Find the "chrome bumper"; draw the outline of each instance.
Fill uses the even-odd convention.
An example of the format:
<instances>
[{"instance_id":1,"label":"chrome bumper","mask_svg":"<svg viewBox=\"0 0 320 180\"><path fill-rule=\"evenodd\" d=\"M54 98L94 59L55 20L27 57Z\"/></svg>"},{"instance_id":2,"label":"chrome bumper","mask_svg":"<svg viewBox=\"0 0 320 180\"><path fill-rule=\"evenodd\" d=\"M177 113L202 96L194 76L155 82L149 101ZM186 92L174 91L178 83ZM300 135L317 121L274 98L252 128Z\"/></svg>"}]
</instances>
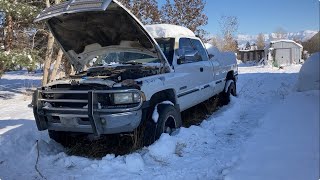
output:
<instances>
[{"instance_id":1,"label":"chrome bumper","mask_svg":"<svg viewBox=\"0 0 320 180\"><path fill-rule=\"evenodd\" d=\"M110 134L126 132L131 132L140 125L142 117L142 108L144 100L144 95L141 91L134 89L130 89L126 90L108 90L78 91L42 90L35 91L33 98L33 110L37 125L39 130L47 130L45 129L61 131L92 133L99 137L102 134ZM105 95L114 93L139 93L141 98L140 103L133 107L103 108L99 102L98 95ZM88 98L83 100L81 99L51 99L44 96L50 94L50 95L61 94L83 94L80 96L87 96ZM46 103L83 103L88 105L82 108L54 107L46 106Z\"/></svg>"}]
</instances>

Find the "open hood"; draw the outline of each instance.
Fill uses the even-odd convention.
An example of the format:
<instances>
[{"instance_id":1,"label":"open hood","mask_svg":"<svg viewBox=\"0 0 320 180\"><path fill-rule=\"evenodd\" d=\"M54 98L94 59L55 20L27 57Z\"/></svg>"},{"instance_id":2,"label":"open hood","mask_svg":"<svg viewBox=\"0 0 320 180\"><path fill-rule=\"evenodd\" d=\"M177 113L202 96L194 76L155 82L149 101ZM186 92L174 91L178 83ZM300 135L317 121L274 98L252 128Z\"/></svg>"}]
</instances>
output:
<instances>
[{"instance_id":1,"label":"open hood","mask_svg":"<svg viewBox=\"0 0 320 180\"><path fill-rule=\"evenodd\" d=\"M81 70L91 61L92 53L106 49L107 51L108 47L126 49L124 48L135 49L151 54L160 59L162 63L168 65L166 58L156 42L145 29L139 20L122 5L118 2L114 0L73 0L56 5L46 9L39 14L35 20L35 22L45 20L54 36L64 51L71 63L77 71Z\"/></svg>"}]
</instances>

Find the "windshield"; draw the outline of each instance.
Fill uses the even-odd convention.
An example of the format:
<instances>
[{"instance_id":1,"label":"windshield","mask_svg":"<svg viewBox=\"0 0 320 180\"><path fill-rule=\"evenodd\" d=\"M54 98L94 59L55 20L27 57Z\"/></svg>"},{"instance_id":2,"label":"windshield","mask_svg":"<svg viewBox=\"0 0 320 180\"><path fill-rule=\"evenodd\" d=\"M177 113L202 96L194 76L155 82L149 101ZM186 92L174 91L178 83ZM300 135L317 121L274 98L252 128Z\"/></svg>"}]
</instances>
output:
<instances>
[{"instance_id":1,"label":"windshield","mask_svg":"<svg viewBox=\"0 0 320 180\"><path fill-rule=\"evenodd\" d=\"M111 53L106 53L102 55L97 56L90 62L89 66L101 66L105 65L122 64L139 64L156 63L160 63L160 60L157 58L150 55L139 52L109 52Z\"/></svg>"},{"instance_id":2,"label":"windshield","mask_svg":"<svg viewBox=\"0 0 320 180\"><path fill-rule=\"evenodd\" d=\"M174 52L174 45L175 39L173 38L158 38L160 39L156 39L156 40L160 47L167 59L170 65L172 65L173 58Z\"/></svg>"}]
</instances>

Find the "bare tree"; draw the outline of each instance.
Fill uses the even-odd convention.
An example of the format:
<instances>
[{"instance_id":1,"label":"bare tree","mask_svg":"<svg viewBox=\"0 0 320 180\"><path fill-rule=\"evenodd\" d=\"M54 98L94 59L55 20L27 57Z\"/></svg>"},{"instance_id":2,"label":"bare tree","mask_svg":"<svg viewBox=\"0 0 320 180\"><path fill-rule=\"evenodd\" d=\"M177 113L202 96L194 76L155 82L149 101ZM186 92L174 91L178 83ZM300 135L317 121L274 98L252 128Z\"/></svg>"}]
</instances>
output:
<instances>
[{"instance_id":1,"label":"bare tree","mask_svg":"<svg viewBox=\"0 0 320 180\"><path fill-rule=\"evenodd\" d=\"M43 86L47 84L48 82L49 76L49 72L52 59L53 52L54 38L54 37L52 33L49 33L48 36L47 48L44 63L43 75L42 84ZM49 7L50 7L50 1L48 0L46 0L46 6Z\"/></svg>"},{"instance_id":2,"label":"bare tree","mask_svg":"<svg viewBox=\"0 0 320 180\"><path fill-rule=\"evenodd\" d=\"M158 4L156 0L120 0L121 3L128 9L144 24L148 24L159 23L160 21L160 13L158 9Z\"/></svg>"},{"instance_id":3,"label":"bare tree","mask_svg":"<svg viewBox=\"0 0 320 180\"><path fill-rule=\"evenodd\" d=\"M62 49L59 49L58 55L57 55L54 67L52 70L50 77L50 81L54 81L56 79L57 73L61 64L62 56L63 58L63 53Z\"/></svg>"},{"instance_id":4,"label":"bare tree","mask_svg":"<svg viewBox=\"0 0 320 180\"><path fill-rule=\"evenodd\" d=\"M207 34L201 27L207 24L208 22L208 18L204 13L204 8L206 4L207 3L203 0L174 0L174 1L173 5L170 0L166 0L166 3L162 6L161 11L161 19L162 23L166 23L171 24L180 25L188 28L197 34L200 38L204 39L204 38Z\"/></svg>"},{"instance_id":5,"label":"bare tree","mask_svg":"<svg viewBox=\"0 0 320 180\"><path fill-rule=\"evenodd\" d=\"M50 80L55 78L59 66L60 66L63 53L61 49L60 49L56 60L56 64L51 75L51 77L49 77L51 63L52 63L53 48L54 42L54 38L53 34L49 32L48 37L47 48L44 63L43 77L42 81L42 85L46 85L49 81ZM46 0L46 7L50 7L50 0ZM55 0L55 4L59 4L61 1L59 0Z\"/></svg>"},{"instance_id":6,"label":"bare tree","mask_svg":"<svg viewBox=\"0 0 320 180\"><path fill-rule=\"evenodd\" d=\"M217 35L213 37L212 37L209 42L211 44L215 47L219 49L219 50L223 50L224 45L223 38L221 36Z\"/></svg>"},{"instance_id":7,"label":"bare tree","mask_svg":"<svg viewBox=\"0 0 320 180\"><path fill-rule=\"evenodd\" d=\"M222 50L225 51L231 51L236 52L238 48L234 36L238 29L238 21L237 17L233 16L221 16L220 20L219 21L220 26L222 35L223 35L224 44Z\"/></svg>"},{"instance_id":8,"label":"bare tree","mask_svg":"<svg viewBox=\"0 0 320 180\"><path fill-rule=\"evenodd\" d=\"M259 50L264 49L265 45L265 38L263 34L261 33L260 33L257 38L256 42L258 49L261 49Z\"/></svg>"}]
</instances>

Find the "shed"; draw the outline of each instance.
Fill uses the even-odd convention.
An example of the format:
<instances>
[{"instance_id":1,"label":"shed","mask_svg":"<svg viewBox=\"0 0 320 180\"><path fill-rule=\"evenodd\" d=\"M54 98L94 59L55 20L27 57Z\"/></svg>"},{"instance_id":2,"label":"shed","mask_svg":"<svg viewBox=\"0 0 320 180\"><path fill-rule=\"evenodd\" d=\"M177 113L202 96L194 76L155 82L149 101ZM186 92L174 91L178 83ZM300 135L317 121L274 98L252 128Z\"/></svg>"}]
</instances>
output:
<instances>
[{"instance_id":1,"label":"shed","mask_svg":"<svg viewBox=\"0 0 320 180\"><path fill-rule=\"evenodd\" d=\"M274 65L275 66L284 66L294 64L298 64L301 62L303 47L302 45L295 42L291 40L280 40L276 41L271 41L269 47L265 48L265 53L267 56L268 63L270 63Z\"/></svg>"},{"instance_id":2,"label":"shed","mask_svg":"<svg viewBox=\"0 0 320 180\"><path fill-rule=\"evenodd\" d=\"M252 50L239 50L238 53L238 57L236 57L244 62L250 61L254 61L258 62L263 58L265 57L265 51L263 50L254 49Z\"/></svg>"}]
</instances>

